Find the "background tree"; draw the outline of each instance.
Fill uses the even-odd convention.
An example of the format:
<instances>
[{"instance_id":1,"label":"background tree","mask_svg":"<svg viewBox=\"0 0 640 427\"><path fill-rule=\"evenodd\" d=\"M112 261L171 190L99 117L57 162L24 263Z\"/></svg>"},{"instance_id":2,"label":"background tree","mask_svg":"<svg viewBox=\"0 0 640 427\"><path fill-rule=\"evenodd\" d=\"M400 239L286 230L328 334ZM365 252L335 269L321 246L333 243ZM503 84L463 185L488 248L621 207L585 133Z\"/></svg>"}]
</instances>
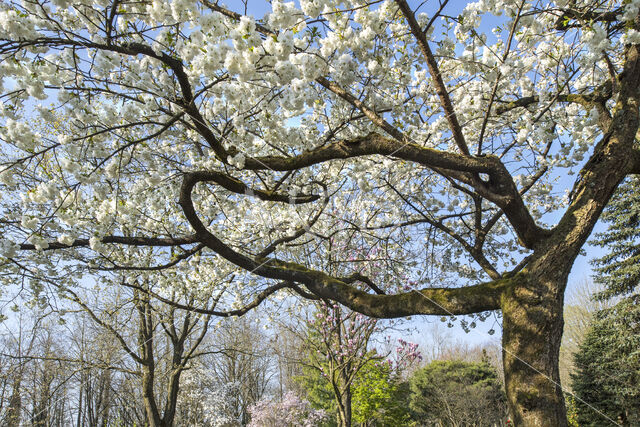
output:
<instances>
[{"instance_id":1,"label":"background tree","mask_svg":"<svg viewBox=\"0 0 640 427\"><path fill-rule=\"evenodd\" d=\"M597 426L606 422L603 414L625 426L632 426L640 423L640 392L637 386L640 380L640 355L638 351L640 347L640 295L635 295L624 299L613 307L599 311L575 357L576 373L572 375L574 391L579 398L576 403L579 426Z\"/></svg>"},{"instance_id":2,"label":"background tree","mask_svg":"<svg viewBox=\"0 0 640 427\"><path fill-rule=\"evenodd\" d=\"M257 402L250 407L251 421L247 426L254 427L276 427L280 426L291 427L299 426L308 427L314 427L320 425L327 417L325 411L313 409L308 401L302 399L293 392L287 392L279 402L275 402L268 400L261 400Z\"/></svg>"},{"instance_id":3,"label":"background tree","mask_svg":"<svg viewBox=\"0 0 640 427\"><path fill-rule=\"evenodd\" d=\"M140 397L143 402L146 415L146 423L152 426L174 426L177 407L181 376L192 360L200 355L199 347L203 341L211 320L211 314L201 314L180 310L152 297L153 285L143 279L128 285L133 289L120 295L116 294L111 302L106 299L103 291L99 300L92 304L87 302L76 292L70 289L62 289L63 296L78 306L105 332L112 336L126 356L136 366L131 371L138 377ZM193 294L181 295L173 291L169 298L161 298L166 301L191 306L196 299ZM135 324L135 328L124 326L131 322ZM209 305L208 301L202 303Z\"/></svg>"},{"instance_id":4,"label":"background tree","mask_svg":"<svg viewBox=\"0 0 640 427\"><path fill-rule=\"evenodd\" d=\"M273 329L274 333L271 343L273 353L276 357L277 363L277 379L278 383L277 388L278 394L281 399L287 391L292 391L298 396L306 395L297 378L303 375L303 366L300 362L301 355L304 355L307 350L304 345L304 340L300 339L300 333L292 328L285 322L277 321Z\"/></svg>"},{"instance_id":5,"label":"background tree","mask_svg":"<svg viewBox=\"0 0 640 427\"><path fill-rule=\"evenodd\" d=\"M210 339L214 345L215 353L204 356L202 362L208 369L208 375L215 384L221 385L231 388L227 394L229 414L230 418L244 425L250 421L249 409L252 405L261 400L271 391L272 381L277 373L269 339L261 329L254 316L248 316L224 320L218 324Z\"/></svg>"},{"instance_id":6,"label":"background tree","mask_svg":"<svg viewBox=\"0 0 640 427\"><path fill-rule=\"evenodd\" d=\"M200 314L182 310L155 299L150 293L155 294L153 284L143 283L128 287L94 285L85 289L56 288L57 299L32 310L30 314L37 320L24 332L19 332L13 345L5 349L3 354L15 361L13 388L6 417L12 412L16 426L21 418L35 425L76 425L101 426L113 423L159 425L174 425L176 416L181 375L204 350L202 346L212 314ZM181 295L174 290L167 298L159 297L167 302L186 305L192 304L195 298L193 293ZM58 312L47 312L46 307L57 306Z\"/></svg>"},{"instance_id":7,"label":"background tree","mask_svg":"<svg viewBox=\"0 0 640 427\"><path fill-rule=\"evenodd\" d=\"M605 232L597 233L591 243L601 247L606 250L606 255L592 261L595 271L594 280L604 288L595 297L600 300L610 300L615 297L628 295L638 291L640 280L640 178L633 176L625 181L619 188L604 212L602 220L609 225Z\"/></svg>"},{"instance_id":8,"label":"background tree","mask_svg":"<svg viewBox=\"0 0 640 427\"><path fill-rule=\"evenodd\" d=\"M579 424L584 425L597 425L603 421L603 414L626 425L633 425L640 422L640 410L637 403L639 398L636 385L640 379L640 360L637 349L640 345L640 295L637 288L640 283L640 231L640 194L638 190L639 180L634 176L621 185L605 211L603 219L608 225L607 230L596 235L593 243L606 249L607 254L593 261L597 274L594 279L602 286L602 290L594 295L595 299L605 306L597 313L579 350L575 355L576 372L572 377L576 395L581 398L576 403ZM614 303L613 307L606 306Z\"/></svg>"},{"instance_id":9,"label":"background tree","mask_svg":"<svg viewBox=\"0 0 640 427\"><path fill-rule=\"evenodd\" d=\"M362 369L372 361L381 360L385 357L370 348L374 342L374 334L381 331L376 320L345 309L336 304L321 303L316 306L308 323L304 344L307 349L305 359L301 361L306 367L299 381L309 395L311 402L335 413L340 427L350 427L352 423L353 384Z\"/></svg>"},{"instance_id":10,"label":"background tree","mask_svg":"<svg viewBox=\"0 0 640 427\"><path fill-rule=\"evenodd\" d=\"M62 341L57 339L64 329L48 315L40 312L40 307L35 307L31 316L26 316L21 311L17 317L17 330L10 330L2 341L1 355L9 362L6 366L10 386L2 400L0 419L7 426L19 426L25 423L40 426L63 426L70 421L69 415L71 403L71 385L75 371L66 357Z\"/></svg>"},{"instance_id":11,"label":"background tree","mask_svg":"<svg viewBox=\"0 0 640 427\"><path fill-rule=\"evenodd\" d=\"M460 12L458 2L409 4L406 0L304 0L299 3L272 1L269 13L256 21L242 2L232 11L210 1L177 2L57 1L4 2L0 11L0 50L2 79L2 221L2 278L12 284L25 268L38 273L31 283L36 289L45 278L73 288L98 265L143 269L209 270L204 283L218 283L234 272L232 285L241 304L286 288L300 295L334 301L373 317L391 318L415 315L460 316L502 310L505 384L514 422L526 425L566 425L564 398L559 384L558 357L563 325L563 297L571 267L618 184L628 175L640 173L640 154L637 143L640 72L640 23L636 2L487 0L470 3ZM351 265L349 276L324 270L322 261L344 246L371 255L361 259L342 249L332 261ZM558 221L552 227L542 223L542 215L556 210ZM41 119L49 133L38 132L29 125ZM480 22L498 12L504 14L485 28ZM554 177L577 172L573 185ZM161 286L171 287L177 279L168 273Z\"/></svg>"},{"instance_id":12,"label":"background tree","mask_svg":"<svg viewBox=\"0 0 640 427\"><path fill-rule=\"evenodd\" d=\"M354 420L361 426L381 426L394 425L398 426L411 424L411 418L408 406L409 396L409 385L407 381L411 369L423 359L417 348L417 344L407 342L399 339L399 345L396 349L394 357L381 361L371 361L360 371L353 384L353 396L352 403Z\"/></svg>"},{"instance_id":13,"label":"background tree","mask_svg":"<svg viewBox=\"0 0 640 427\"><path fill-rule=\"evenodd\" d=\"M453 360L446 361L434 361L415 373L411 380L410 406L416 420L422 423L457 426L478 425L501 425L506 417L506 403L504 393L495 371L487 362L465 362Z\"/></svg>"}]
</instances>

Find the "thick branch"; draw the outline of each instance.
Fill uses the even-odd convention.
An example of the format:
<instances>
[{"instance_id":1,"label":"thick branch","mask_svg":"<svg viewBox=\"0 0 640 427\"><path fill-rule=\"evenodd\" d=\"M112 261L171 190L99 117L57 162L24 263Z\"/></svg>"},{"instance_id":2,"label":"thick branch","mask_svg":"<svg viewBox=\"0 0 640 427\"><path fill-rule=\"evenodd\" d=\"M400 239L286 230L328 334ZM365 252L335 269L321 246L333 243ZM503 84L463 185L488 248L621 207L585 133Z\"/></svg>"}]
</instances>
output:
<instances>
[{"instance_id":1,"label":"thick branch","mask_svg":"<svg viewBox=\"0 0 640 427\"><path fill-rule=\"evenodd\" d=\"M307 195L291 196L287 194L250 188L241 181L221 172L209 171L199 171L189 173L196 179L201 182L214 182L224 188L234 193L248 195L253 195L261 200L287 203L294 204L302 204L312 202L317 200L321 197L318 195Z\"/></svg>"},{"instance_id":2,"label":"thick branch","mask_svg":"<svg viewBox=\"0 0 640 427\"><path fill-rule=\"evenodd\" d=\"M572 191L572 202L553 232L553 239L559 242L558 249L566 252L559 256L576 257L580 249L588 237L615 190L623 179L637 169L637 158L636 137L640 124L640 50L638 45L631 45L627 51L620 86L620 91L609 128L594 148L593 153L581 170Z\"/></svg>"},{"instance_id":3,"label":"thick branch","mask_svg":"<svg viewBox=\"0 0 640 427\"><path fill-rule=\"evenodd\" d=\"M395 0L408 23L412 34L416 40L425 59L430 73L434 82L435 88L449 124L455 143L464 155L469 156L469 150L448 92L439 69L437 62L430 48L425 34L420 27L411 8L405 0Z\"/></svg>"},{"instance_id":4,"label":"thick branch","mask_svg":"<svg viewBox=\"0 0 640 427\"><path fill-rule=\"evenodd\" d=\"M576 103L590 107L595 103L602 103L607 101L611 97L611 92L607 93L577 94L558 94L554 97L557 101L562 102ZM497 107L495 112L499 115L520 107L526 107L540 102L540 98L537 94L532 96L524 97L511 101Z\"/></svg>"},{"instance_id":5,"label":"thick branch","mask_svg":"<svg viewBox=\"0 0 640 427\"><path fill-rule=\"evenodd\" d=\"M509 279L501 279L473 286L458 288L429 288L392 295L374 295L354 288L338 280L322 283L322 285L311 286L307 285L311 291L322 297L336 301L354 310L375 318L393 318L419 314L436 315L468 314L499 309L499 304L501 293L515 282Z\"/></svg>"},{"instance_id":6,"label":"thick branch","mask_svg":"<svg viewBox=\"0 0 640 427\"><path fill-rule=\"evenodd\" d=\"M372 133L368 135L350 140L341 140L292 157L270 156L255 158L247 158L245 162L245 169L254 170L264 170L269 169L277 171L283 171L294 170L336 159L345 159L368 155L386 155L421 164L428 167L453 170L472 173L492 173L492 165L484 158L465 157L457 154L425 147L412 143L403 144L393 139L385 137L376 133Z\"/></svg>"},{"instance_id":7,"label":"thick branch","mask_svg":"<svg viewBox=\"0 0 640 427\"><path fill-rule=\"evenodd\" d=\"M608 22L606 23L618 22L624 11L624 8L619 8L612 11L606 12L598 12L590 10L586 11L580 11L573 9L568 9L562 10L562 14L557 19L555 27L558 30L565 30L572 27L582 27L582 23L601 22ZM581 21L581 24L571 24L571 21Z\"/></svg>"},{"instance_id":8,"label":"thick branch","mask_svg":"<svg viewBox=\"0 0 640 427\"><path fill-rule=\"evenodd\" d=\"M110 243L131 246L146 246L159 247L178 246L199 243L195 235L178 238L145 237L127 236L106 236L100 239L100 243L108 244ZM58 242L50 242L46 250L50 250L80 247L88 247L90 244L89 239L77 239L69 245ZM20 250L37 250L34 244L20 244Z\"/></svg>"}]
</instances>

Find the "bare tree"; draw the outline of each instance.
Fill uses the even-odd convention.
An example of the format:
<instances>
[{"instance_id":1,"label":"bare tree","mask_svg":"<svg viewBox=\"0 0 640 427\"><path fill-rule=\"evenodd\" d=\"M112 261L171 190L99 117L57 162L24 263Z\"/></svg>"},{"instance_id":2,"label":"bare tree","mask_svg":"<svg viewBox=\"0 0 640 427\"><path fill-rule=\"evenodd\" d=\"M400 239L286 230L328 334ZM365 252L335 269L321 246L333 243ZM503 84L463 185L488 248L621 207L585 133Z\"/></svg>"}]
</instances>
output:
<instances>
[{"instance_id":1,"label":"bare tree","mask_svg":"<svg viewBox=\"0 0 640 427\"><path fill-rule=\"evenodd\" d=\"M231 402L232 418L245 425L249 420L249 407L263 397L268 392L277 373L276 364L269 338L260 329L255 316L248 315L241 317L225 320L219 323L210 340L216 350L215 354L204 356L204 362L209 366L211 375L219 385L232 385L233 391L230 395Z\"/></svg>"},{"instance_id":2,"label":"bare tree","mask_svg":"<svg viewBox=\"0 0 640 427\"><path fill-rule=\"evenodd\" d=\"M124 296L116 295L111 307L100 309L92 306L75 291L66 289L65 297L77 305L99 326L107 333L112 336L135 367L131 372L139 377L142 398L146 415L146 422L151 426L172 426L176 417L180 378L192 359L199 356L198 349L208 329L211 316L184 311L157 301L151 296L152 286L146 282L130 286L130 292L124 292ZM184 299L186 304L193 304L195 297L187 295L180 296L173 292L167 299L175 302ZM101 380L107 380L109 373L105 371ZM108 388L104 388L103 393L109 393Z\"/></svg>"}]
</instances>

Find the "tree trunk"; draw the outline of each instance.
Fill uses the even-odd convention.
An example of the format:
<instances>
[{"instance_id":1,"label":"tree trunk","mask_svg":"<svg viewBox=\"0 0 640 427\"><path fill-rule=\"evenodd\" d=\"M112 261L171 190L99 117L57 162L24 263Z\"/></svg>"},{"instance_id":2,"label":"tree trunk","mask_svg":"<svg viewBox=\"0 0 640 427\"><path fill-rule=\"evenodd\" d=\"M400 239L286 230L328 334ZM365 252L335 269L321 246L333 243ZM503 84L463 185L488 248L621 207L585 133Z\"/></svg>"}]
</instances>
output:
<instances>
[{"instance_id":1,"label":"tree trunk","mask_svg":"<svg viewBox=\"0 0 640 427\"><path fill-rule=\"evenodd\" d=\"M143 398L145 410L149 427L162 427L162 420L159 413L154 394L153 386L154 384L154 375L153 370L146 366L143 367L142 386Z\"/></svg>"},{"instance_id":2,"label":"tree trunk","mask_svg":"<svg viewBox=\"0 0 640 427\"><path fill-rule=\"evenodd\" d=\"M168 392L166 404L162 421L163 421L163 427L173 427L177 408L177 403L178 399L180 378L182 370L174 358L174 363L167 388Z\"/></svg>"},{"instance_id":3,"label":"tree trunk","mask_svg":"<svg viewBox=\"0 0 640 427\"><path fill-rule=\"evenodd\" d=\"M8 427L18 427L20 424L22 408L21 383L22 371L19 374L20 377L14 381L12 389L12 393L9 402L6 419Z\"/></svg>"},{"instance_id":4,"label":"tree trunk","mask_svg":"<svg viewBox=\"0 0 640 427\"><path fill-rule=\"evenodd\" d=\"M567 426L566 410L563 392L561 388L558 365L563 326L563 300L568 274L574 260L564 260L564 263L549 263L546 257L538 263L534 263L529 273L523 274L522 286L515 287L504 293L501 301L503 317L503 363L508 404L511 418L516 426Z\"/></svg>"},{"instance_id":5,"label":"tree trunk","mask_svg":"<svg viewBox=\"0 0 640 427\"><path fill-rule=\"evenodd\" d=\"M343 427L351 427L352 421L352 413L351 390L349 385L346 390L342 397L345 417Z\"/></svg>"},{"instance_id":6,"label":"tree trunk","mask_svg":"<svg viewBox=\"0 0 640 427\"><path fill-rule=\"evenodd\" d=\"M82 423L83 399L82 401L83 393L83 391L81 387L79 394L78 392L78 405L77 412L76 427L81 427Z\"/></svg>"},{"instance_id":7,"label":"tree trunk","mask_svg":"<svg viewBox=\"0 0 640 427\"><path fill-rule=\"evenodd\" d=\"M337 399L338 407L338 423L339 427L351 427L352 423L351 397L351 390L349 385L343 392Z\"/></svg>"}]
</instances>

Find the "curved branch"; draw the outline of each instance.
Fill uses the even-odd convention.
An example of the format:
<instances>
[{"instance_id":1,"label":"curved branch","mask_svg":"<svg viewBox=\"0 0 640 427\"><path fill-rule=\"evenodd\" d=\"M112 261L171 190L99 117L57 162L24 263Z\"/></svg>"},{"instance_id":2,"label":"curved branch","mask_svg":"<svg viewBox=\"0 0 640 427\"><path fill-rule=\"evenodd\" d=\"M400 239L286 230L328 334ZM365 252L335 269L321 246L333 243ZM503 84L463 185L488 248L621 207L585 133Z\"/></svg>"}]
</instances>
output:
<instances>
[{"instance_id":1,"label":"curved branch","mask_svg":"<svg viewBox=\"0 0 640 427\"><path fill-rule=\"evenodd\" d=\"M130 42L119 45L80 41L50 37L42 37L33 40L12 42L10 46L4 46L4 50L8 51L9 47L22 48L31 46L58 47L72 47L86 49L95 49L113 52L131 56L143 55L160 61L172 70L178 82L182 95L182 99L177 101L192 119L196 128L209 144L221 161L227 162L228 152L206 124L204 119L195 105L195 99L189 78L181 60L163 52L155 52L151 46L138 42Z\"/></svg>"},{"instance_id":2,"label":"curved branch","mask_svg":"<svg viewBox=\"0 0 640 427\"><path fill-rule=\"evenodd\" d=\"M170 261L164 264L152 266L126 266L118 265L112 262L113 267L88 267L91 269L103 271L158 271L166 269L174 266L184 260L201 251L205 246L204 244L199 244L192 249L188 250L181 254L176 256Z\"/></svg>"},{"instance_id":3,"label":"curved branch","mask_svg":"<svg viewBox=\"0 0 640 427\"><path fill-rule=\"evenodd\" d=\"M238 194L253 195L261 200L287 203L294 204L302 204L317 201L320 197L319 195L307 195L293 196L283 193L276 193L272 191L268 191L253 189L249 187L239 180L221 172L208 171L189 172L198 182L213 182L230 191Z\"/></svg>"},{"instance_id":4,"label":"curved branch","mask_svg":"<svg viewBox=\"0 0 640 427\"><path fill-rule=\"evenodd\" d=\"M120 344L124 351L138 363L144 365L147 363L136 353L131 349L121 334L111 325L100 319L80 298L75 292L67 288L59 288L68 294L66 297L77 304L100 326L106 329Z\"/></svg>"},{"instance_id":5,"label":"curved branch","mask_svg":"<svg viewBox=\"0 0 640 427\"><path fill-rule=\"evenodd\" d=\"M390 318L421 314L449 315L454 314L465 314L500 309L500 296L505 289L511 286L514 279L501 279L465 288L432 288L394 295L373 295L353 287L341 280L320 271L310 269L302 265L271 258L254 259L235 251L210 232L199 218L196 212L191 195L193 188L198 181L193 175L185 174L180 193L179 203L201 242L226 260L252 273L268 278L304 284L315 296L336 301L352 309L373 317ZM416 298L411 294L416 291L424 297Z\"/></svg>"},{"instance_id":6,"label":"curved branch","mask_svg":"<svg viewBox=\"0 0 640 427\"><path fill-rule=\"evenodd\" d=\"M259 293L252 302L239 309L227 311L220 311L212 309L196 307L188 304L183 304L164 297L149 289L144 288L138 285L123 282L122 284L127 287L143 292L149 295L163 303L182 310L201 314L221 317L242 316L254 308L258 307L268 297L281 289L290 288L296 288L295 284L288 282L282 282L272 286Z\"/></svg>"},{"instance_id":7,"label":"curved branch","mask_svg":"<svg viewBox=\"0 0 640 427\"><path fill-rule=\"evenodd\" d=\"M347 284L351 284L357 281L364 283L372 289L376 294L381 295L386 295L386 293L373 282L370 278L359 273L355 273L347 277L341 278L340 280Z\"/></svg>"}]
</instances>

